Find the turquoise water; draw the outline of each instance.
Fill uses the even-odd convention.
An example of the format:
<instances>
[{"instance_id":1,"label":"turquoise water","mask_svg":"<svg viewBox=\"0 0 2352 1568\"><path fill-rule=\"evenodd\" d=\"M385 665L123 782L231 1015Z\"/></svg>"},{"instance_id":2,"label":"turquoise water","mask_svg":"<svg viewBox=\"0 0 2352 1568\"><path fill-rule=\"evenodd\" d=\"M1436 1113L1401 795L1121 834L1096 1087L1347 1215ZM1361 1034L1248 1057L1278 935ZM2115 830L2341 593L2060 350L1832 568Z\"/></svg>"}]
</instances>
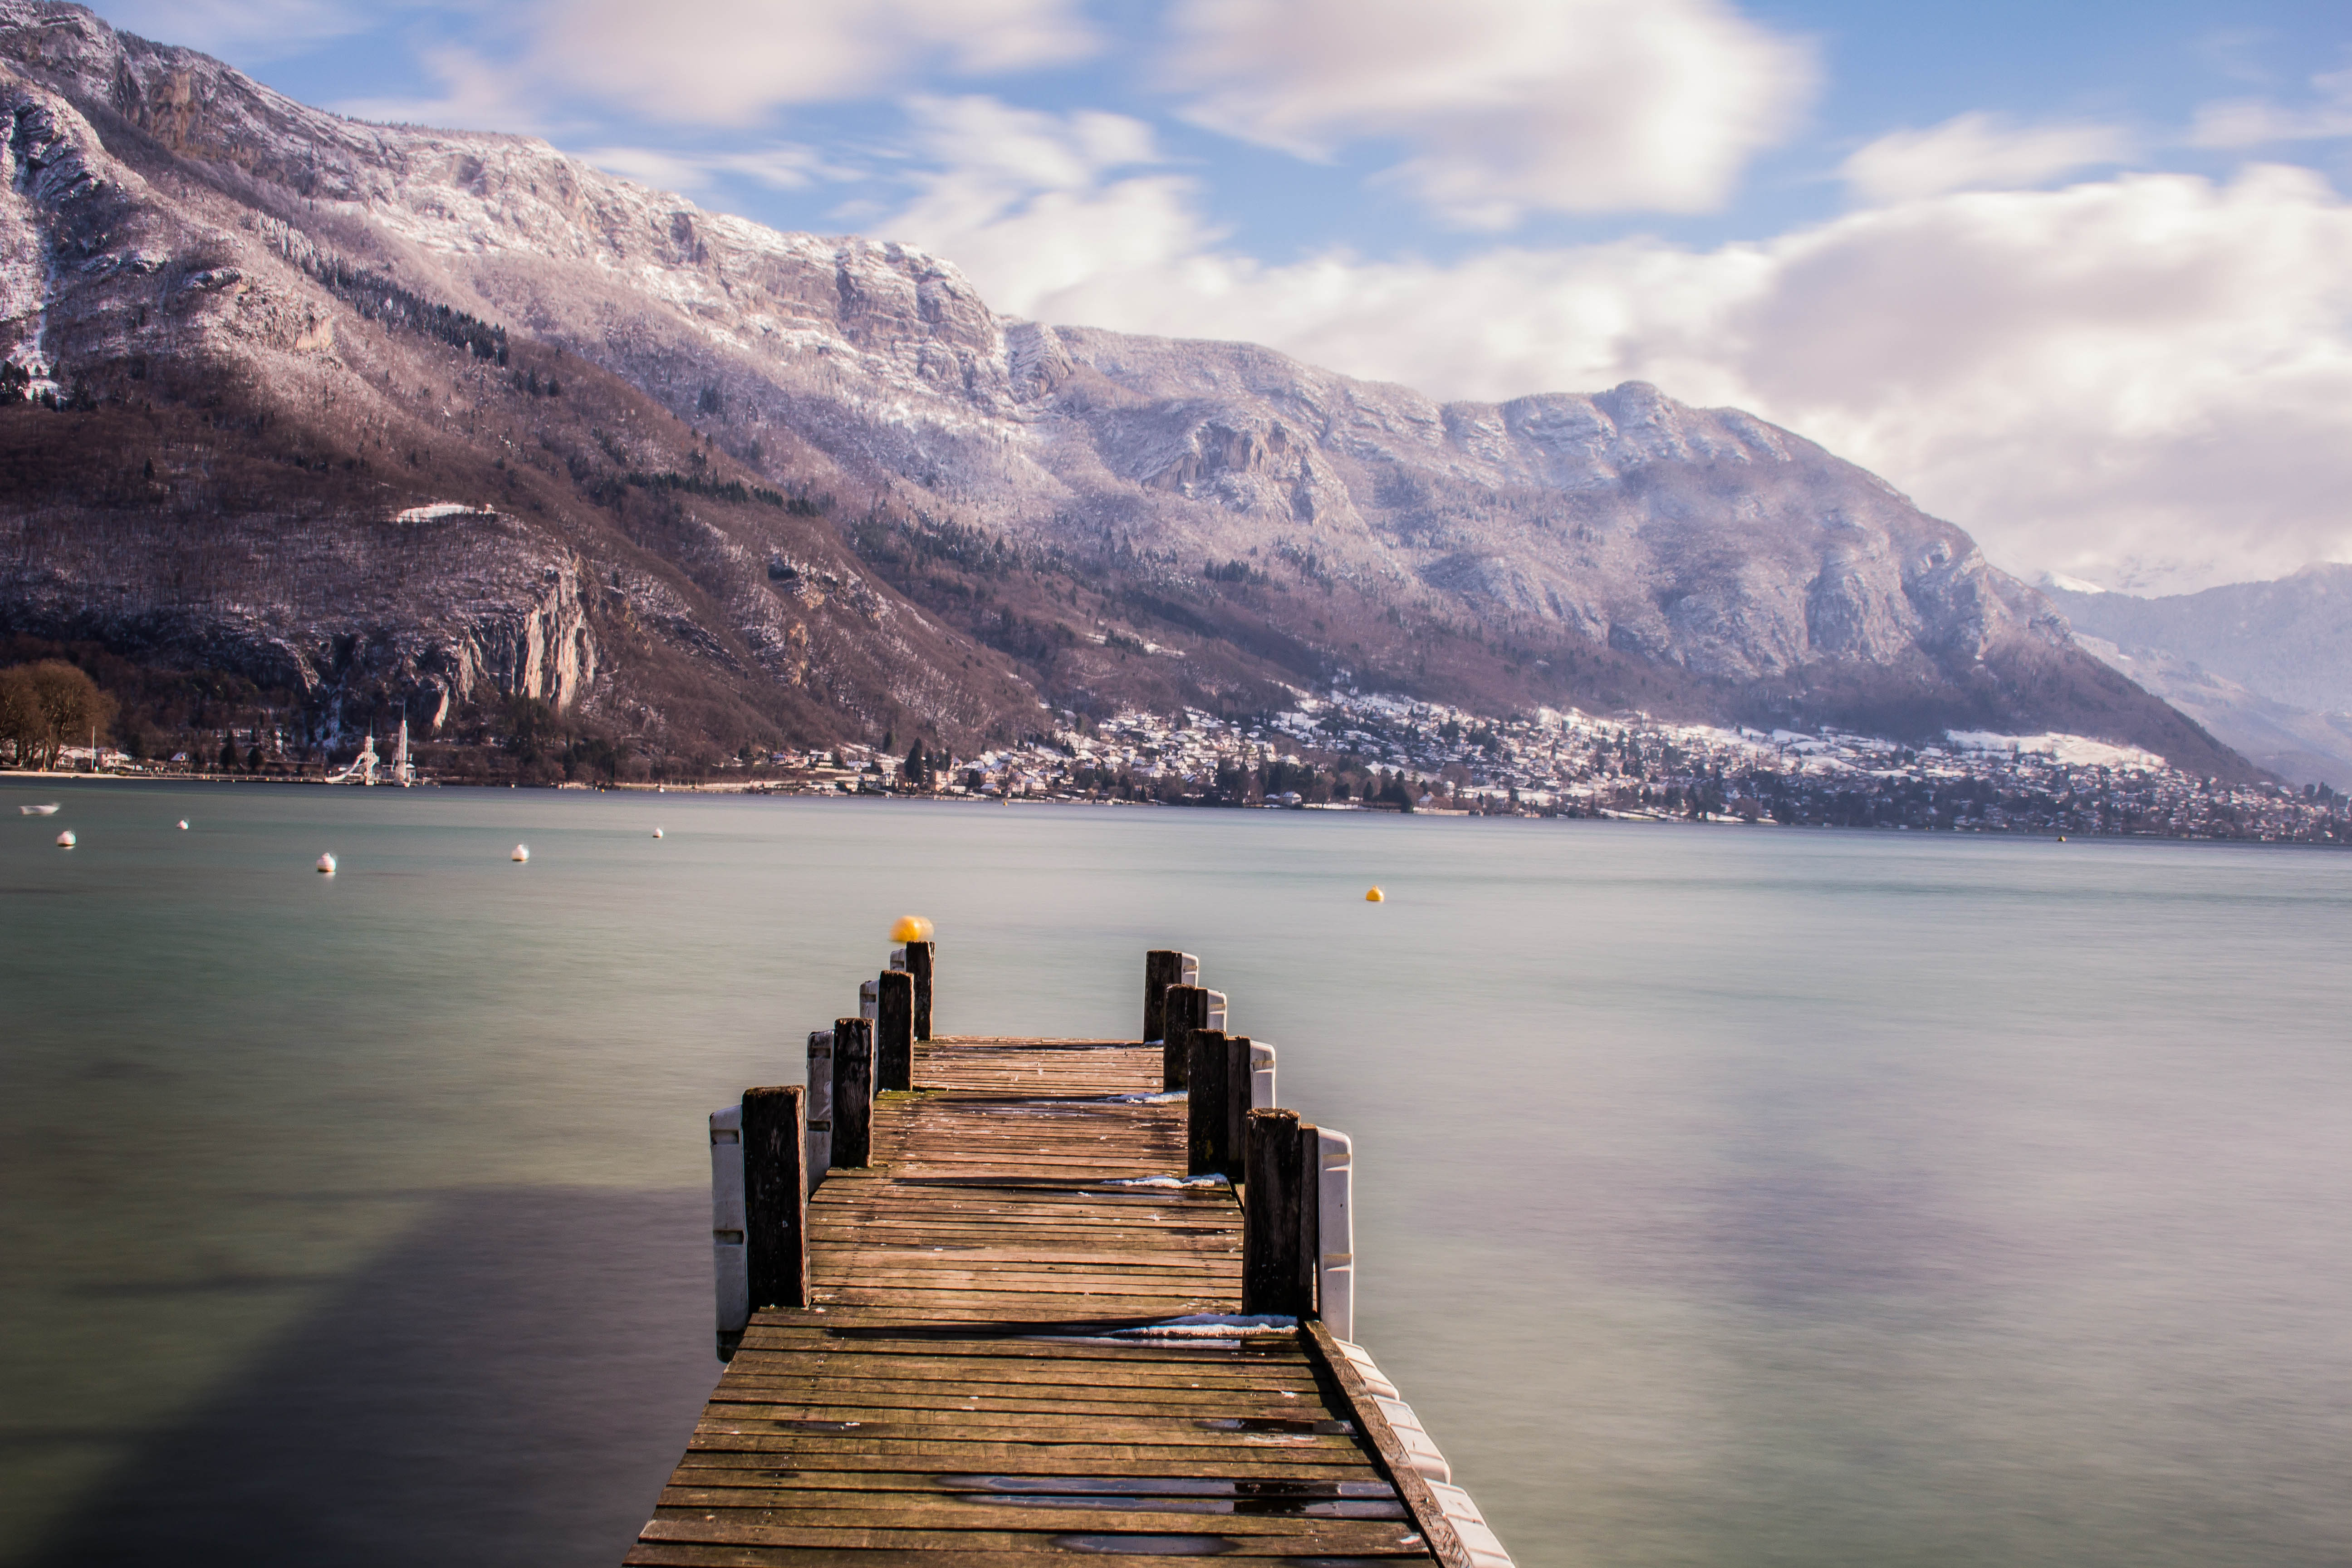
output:
<instances>
[{"instance_id":1,"label":"turquoise water","mask_svg":"<svg viewBox=\"0 0 2352 1568\"><path fill-rule=\"evenodd\" d=\"M2352 1558L2352 857L2302 850L1546 822L496 792L58 784L0 779L1 1559L13 1563L614 1563L625 1549L710 1384L704 1114L750 1083L795 1080L802 1034L853 1006L893 915L920 910L939 925L942 1032L1132 1033L1145 948L1182 945L1232 999L1234 1027L1278 1043L1284 1101L1357 1141L1360 1328L1523 1564L2325 1564Z\"/></svg>"}]
</instances>

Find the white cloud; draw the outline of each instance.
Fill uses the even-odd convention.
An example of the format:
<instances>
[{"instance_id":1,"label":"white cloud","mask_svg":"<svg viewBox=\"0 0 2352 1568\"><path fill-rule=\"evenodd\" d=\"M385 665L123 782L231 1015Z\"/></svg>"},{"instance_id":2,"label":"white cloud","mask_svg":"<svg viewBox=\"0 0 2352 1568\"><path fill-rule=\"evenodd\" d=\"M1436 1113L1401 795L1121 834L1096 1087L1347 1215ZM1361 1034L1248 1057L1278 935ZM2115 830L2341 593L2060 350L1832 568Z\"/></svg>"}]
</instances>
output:
<instances>
[{"instance_id":1,"label":"white cloud","mask_svg":"<svg viewBox=\"0 0 2352 1568\"><path fill-rule=\"evenodd\" d=\"M845 5L824 0L698 0L690 5L656 6L635 0L541 0L531 16L530 76L572 92L597 95L651 119L681 124L751 124L782 105L859 99L928 69L978 75L1066 62L1091 54L1097 43L1074 0L866 0Z\"/></svg>"},{"instance_id":2,"label":"white cloud","mask_svg":"<svg viewBox=\"0 0 2352 1568\"><path fill-rule=\"evenodd\" d=\"M1352 374L1400 381L1440 396L1495 399L1646 378L1687 401L1743 405L1872 468L1978 535L1996 560L2021 572L2053 568L2141 586L2189 587L2280 573L2311 560L2352 558L2352 445L2341 438L2352 379L2352 209L2309 171L2263 165L2225 184L2189 175L2129 175L2052 192L1957 193L1850 215L1768 241L1696 251L1645 239L1562 248L1497 247L1458 261L1367 260L1339 252L1275 267L1227 249L1184 179L1099 167L1095 178L1020 187L1002 171L967 184L943 172L913 206L876 226L959 259L996 308L1041 319L1174 335L1255 340Z\"/></svg>"},{"instance_id":3,"label":"white cloud","mask_svg":"<svg viewBox=\"0 0 2352 1568\"><path fill-rule=\"evenodd\" d=\"M2299 106L2285 106L2265 99L2252 98L2216 101L2200 106L2194 118L2189 139L2194 145L2230 149L2243 149L2296 142L2352 137L2352 68L2313 77L2314 100Z\"/></svg>"},{"instance_id":4,"label":"white cloud","mask_svg":"<svg viewBox=\"0 0 2352 1568\"><path fill-rule=\"evenodd\" d=\"M2132 139L2118 126L2084 123L2010 128L1988 114L1968 112L1932 129L1898 131L1878 138L1852 154L1840 168L1841 174L1856 197L1870 203L1885 203L1943 195L1956 190L2030 187L2082 168L2123 162L2132 155Z\"/></svg>"},{"instance_id":5,"label":"white cloud","mask_svg":"<svg viewBox=\"0 0 2352 1568\"><path fill-rule=\"evenodd\" d=\"M1327 158L1349 142L1402 143L1408 154L1386 175L1450 221L1470 227L1506 228L1531 211L1707 210L1722 203L1748 158L1786 134L1813 87L1811 48L1754 25L1716 0L1181 0L1172 19L1175 47L1165 81L1188 97L1186 115L1205 127L1307 157Z\"/></svg>"}]
</instances>

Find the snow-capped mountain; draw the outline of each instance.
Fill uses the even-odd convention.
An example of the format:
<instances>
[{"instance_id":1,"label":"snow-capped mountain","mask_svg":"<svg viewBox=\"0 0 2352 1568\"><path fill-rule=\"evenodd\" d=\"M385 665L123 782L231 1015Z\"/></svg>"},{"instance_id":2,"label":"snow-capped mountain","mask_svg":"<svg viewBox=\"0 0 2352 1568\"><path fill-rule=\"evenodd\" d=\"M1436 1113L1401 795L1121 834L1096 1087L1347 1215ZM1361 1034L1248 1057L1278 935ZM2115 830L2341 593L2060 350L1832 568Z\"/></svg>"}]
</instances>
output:
<instances>
[{"instance_id":1,"label":"snow-capped mountain","mask_svg":"<svg viewBox=\"0 0 2352 1568\"><path fill-rule=\"evenodd\" d=\"M463 699L470 681L698 725L879 731L900 715L945 733L1021 727L1038 701L1263 707L1276 685L1341 679L1502 710L1544 701L1923 732L1943 727L2086 732L2147 747L2201 773L2243 767L2195 726L2082 651L2044 595L1990 566L1967 534L1806 440L1735 410L1695 410L1644 384L1478 405L1344 377L1248 344L1162 341L997 316L949 261L884 241L781 234L595 171L531 139L362 124L292 102L206 57L119 34L77 5L0 0L0 111L11 123L0 216L0 347L31 388L89 408L81 435L0 433L12 452L70 447L69 470L0 489L0 614L21 629L79 628L155 652L264 663L311 688L361 679L394 700ZM147 428L137 482L91 471ZM452 500L478 510L441 514L429 544L399 514ZM216 479L231 452L257 476L242 489Z\"/></svg>"}]
</instances>

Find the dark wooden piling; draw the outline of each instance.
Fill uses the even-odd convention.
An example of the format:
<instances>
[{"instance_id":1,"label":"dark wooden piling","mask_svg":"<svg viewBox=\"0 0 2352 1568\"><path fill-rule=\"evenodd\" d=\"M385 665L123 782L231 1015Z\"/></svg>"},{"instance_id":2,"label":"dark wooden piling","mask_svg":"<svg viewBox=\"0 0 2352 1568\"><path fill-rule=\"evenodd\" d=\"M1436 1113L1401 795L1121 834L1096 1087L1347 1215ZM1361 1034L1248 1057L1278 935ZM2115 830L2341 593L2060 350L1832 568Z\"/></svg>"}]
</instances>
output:
<instances>
[{"instance_id":1,"label":"dark wooden piling","mask_svg":"<svg viewBox=\"0 0 2352 1568\"><path fill-rule=\"evenodd\" d=\"M1187 970L1197 976L1197 960L1181 952L1171 950L1153 950L1146 953L1142 1030L1140 1037L1146 1043L1166 1039L1164 995L1169 987L1187 983Z\"/></svg>"},{"instance_id":2,"label":"dark wooden piling","mask_svg":"<svg viewBox=\"0 0 2352 1568\"><path fill-rule=\"evenodd\" d=\"M746 1220L746 1258L751 1310L808 1305L804 1089L798 1085L747 1089L741 1097L741 1134Z\"/></svg>"},{"instance_id":3,"label":"dark wooden piling","mask_svg":"<svg viewBox=\"0 0 2352 1568\"><path fill-rule=\"evenodd\" d=\"M1164 990L1162 1027L1164 1089L1185 1088L1189 1080L1189 1039L1192 1030L1210 1027L1210 992L1196 985L1176 984Z\"/></svg>"},{"instance_id":4,"label":"dark wooden piling","mask_svg":"<svg viewBox=\"0 0 2352 1568\"><path fill-rule=\"evenodd\" d=\"M933 1037L932 1021L934 973L937 945L935 941L908 942L904 947L906 971L912 976L912 1037L918 1041L928 1041Z\"/></svg>"},{"instance_id":5,"label":"dark wooden piling","mask_svg":"<svg viewBox=\"0 0 2352 1568\"><path fill-rule=\"evenodd\" d=\"M1243 1178L1250 1096L1250 1040L1216 1030L1191 1030L1188 1041L1188 1162L1191 1175L1217 1174L1237 1182Z\"/></svg>"},{"instance_id":6,"label":"dark wooden piling","mask_svg":"<svg viewBox=\"0 0 2352 1568\"><path fill-rule=\"evenodd\" d=\"M1314 1125L1302 1123L1294 1110L1252 1110L1247 1115L1244 1222L1243 1312L1307 1317L1314 1313L1318 1227L1319 1137Z\"/></svg>"},{"instance_id":7,"label":"dark wooden piling","mask_svg":"<svg viewBox=\"0 0 2352 1568\"><path fill-rule=\"evenodd\" d=\"M878 975L875 1030L875 1086L877 1090L905 1090L911 1088L915 1007L915 981L910 972L892 970Z\"/></svg>"},{"instance_id":8,"label":"dark wooden piling","mask_svg":"<svg viewBox=\"0 0 2352 1568\"><path fill-rule=\"evenodd\" d=\"M873 1033L871 1021L858 1017L837 1018L834 1032L832 1130L831 1164L837 1168L857 1168L870 1165L874 1079Z\"/></svg>"}]
</instances>

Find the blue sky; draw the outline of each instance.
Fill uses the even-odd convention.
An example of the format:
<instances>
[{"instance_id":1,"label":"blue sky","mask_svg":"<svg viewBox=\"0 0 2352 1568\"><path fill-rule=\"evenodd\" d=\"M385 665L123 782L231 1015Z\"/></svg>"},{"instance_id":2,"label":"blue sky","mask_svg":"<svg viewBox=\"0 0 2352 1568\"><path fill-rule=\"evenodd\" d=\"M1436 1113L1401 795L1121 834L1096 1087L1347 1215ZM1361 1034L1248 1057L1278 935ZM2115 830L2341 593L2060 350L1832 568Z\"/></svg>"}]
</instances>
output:
<instances>
[{"instance_id":1,"label":"blue sky","mask_svg":"<svg viewBox=\"0 0 2352 1568\"><path fill-rule=\"evenodd\" d=\"M2341 5L1929 5L1622 0L723 0L663 10L624 0L117 0L96 7L118 26L212 51L297 99L370 118L540 134L588 162L774 226L904 237L958 261L1001 310L1064 322L1267 342L1334 368L1487 399L1645 378L1690 401L1746 405L1866 464L1977 533L2000 563L2151 590L2277 574L2312 559L2352 559L2352 9Z\"/></svg>"}]
</instances>

